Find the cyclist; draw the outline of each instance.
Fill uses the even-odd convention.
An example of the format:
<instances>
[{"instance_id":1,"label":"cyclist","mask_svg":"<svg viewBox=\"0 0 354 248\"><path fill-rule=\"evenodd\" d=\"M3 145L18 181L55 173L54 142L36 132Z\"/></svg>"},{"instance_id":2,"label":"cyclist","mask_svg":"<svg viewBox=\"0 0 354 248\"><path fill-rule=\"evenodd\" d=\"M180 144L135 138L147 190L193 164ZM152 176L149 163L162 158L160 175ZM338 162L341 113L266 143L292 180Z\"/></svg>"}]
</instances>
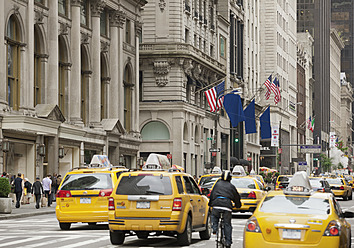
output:
<instances>
[{"instance_id":1,"label":"cyclist","mask_svg":"<svg viewBox=\"0 0 354 248\"><path fill-rule=\"evenodd\" d=\"M209 206L212 207L211 219L212 225L213 234L216 234L218 227L220 217L220 213L223 212L225 227L224 225L225 234L226 248L231 247L232 241L232 227L231 223L232 215L232 200L237 208L240 208L241 206L240 196L235 186L231 182L231 174L229 170L222 171L221 180L218 180L214 186L210 196Z\"/></svg>"}]
</instances>

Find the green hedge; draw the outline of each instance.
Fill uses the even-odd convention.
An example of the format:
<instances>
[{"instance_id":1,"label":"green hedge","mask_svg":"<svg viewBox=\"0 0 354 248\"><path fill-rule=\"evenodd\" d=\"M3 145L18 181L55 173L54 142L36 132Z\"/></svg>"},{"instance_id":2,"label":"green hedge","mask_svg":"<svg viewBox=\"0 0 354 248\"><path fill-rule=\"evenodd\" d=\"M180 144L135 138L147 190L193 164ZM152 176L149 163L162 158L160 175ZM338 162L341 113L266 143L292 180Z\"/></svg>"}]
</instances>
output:
<instances>
[{"instance_id":1,"label":"green hedge","mask_svg":"<svg viewBox=\"0 0 354 248\"><path fill-rule=\"evenodd\" d=\"M4 198L8 197L9 194L11 190L11 188L8 178L4 177L0 177L0 197Z\"/></svg>"}]
</instances>

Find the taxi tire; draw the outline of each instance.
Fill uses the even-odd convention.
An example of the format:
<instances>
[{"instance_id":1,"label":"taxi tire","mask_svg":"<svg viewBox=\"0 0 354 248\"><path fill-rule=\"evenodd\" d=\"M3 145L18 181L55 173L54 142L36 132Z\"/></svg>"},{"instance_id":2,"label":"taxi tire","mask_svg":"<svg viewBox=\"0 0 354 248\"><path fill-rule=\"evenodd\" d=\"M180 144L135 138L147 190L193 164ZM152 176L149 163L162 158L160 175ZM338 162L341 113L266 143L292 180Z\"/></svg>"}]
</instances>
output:
<instances>
[{"instance_id":1,"label":"taxi tire","mask_svg":"<svg viewBox=\"0 0 354 248\"><path fill-rule=\"evenodd\" d=\"M111 231L109 232L110 234L110 238L111 244L116 245L120 245L124 243L125 238L125 234L124 232L116 231Z\"/></svg>"},{"instance_id":2,"label":"taxi tire","mask_svg":"<svg viewBox=\"0 0 354 248\"><path fill-rule=\"evenodd\" d=\"M209 213L206 221L206 230L199 232L199 235L202 240L209 240L211 236L212 229L211 226L210 215Z\"/></svg>"},{"instance_id":3,"label":"taxi tire","mask_svg":"<svg viewBox=\"0 0 354 248\"><path fill-rule=\"evenodd\" d=\"M63 223L59 222L60 229L63 230L69 230L71 226L71 223Z\"/></svg>"},{"instance_id":4,"label":"taxi tire","mask_svg":"<svg viewBox=\"0 0 354 248\"><path fill-rule=\"evenodd\" d=\"M352 200L352 192L348 198L350 200Z\"/></svg>"},{"instance_id":5,"label":"taxi tire","mask_svg":"<svg viewBox=\"0 0 354 248\"><path fill-rule=\"evenodd\" d=\"M147 239L149 235L149 233L147 232L138 232L136 233L138 238L141 239Z\"/></svg>"},{"instance_id":6,"label":"taxi tire","mask_svg":"<svg viewBox=\"0 0 354 248\"><path fill-rule=\"evenodd\" d=\"M348 201L348 196L346 195L347 196L343 196L343 200L346 201Z\"/></svg>"},{"instance_id":7,"label":"taxi tire","mask_svg":"<svg viewBox=\"0 0 354 248\"><path fill-rule=\"evenodd\" d=\"M183 233L179 234L178 232L177 237L177 242L182 246L189 246L191 244L192 238L192 231L191 218L192 217L188 216L186 223L185 229Z\"/></svg>"}]
</instances>

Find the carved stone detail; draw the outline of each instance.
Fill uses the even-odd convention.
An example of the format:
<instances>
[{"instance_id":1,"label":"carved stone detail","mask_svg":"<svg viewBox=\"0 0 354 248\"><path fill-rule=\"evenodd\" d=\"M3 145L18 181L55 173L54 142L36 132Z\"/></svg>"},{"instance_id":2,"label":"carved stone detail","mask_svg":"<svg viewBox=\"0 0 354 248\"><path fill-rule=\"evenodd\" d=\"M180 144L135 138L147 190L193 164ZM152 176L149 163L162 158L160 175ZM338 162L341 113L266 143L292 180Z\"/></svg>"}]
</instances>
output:
<instances>
[{"instance_id":1,"label":"carved stone detail","mask_svg":"<svg viewBox=\"0 0 354 248\"><path fill-rule=\"evenodd\" d=\"M109 48L109 43L107 42L101 42L101 52L108 52Z\"/></svg>"},{"instance_id":2,"label":"carved stone detail","mask_svg":"<svg viewBox=\"0 0 354 248\"><path fill-rule=\"evenodd\" d=\"M112 11L109 13L109 17L110 25L114 27L118 27L123 28L124 22L125 24L126 17L126 13L120 10L114 10L116 11Z\"/></svg>"},{"instance_id":3,"label":"carved stone detail","mask_svg":"<svg viewBox=\"0 0 354 248\"><path fill-rule=\"evenodd\" d=\"M164 0L160 0L159 2L159 6L162 13L163 12L166 6L166 1Z\"/></svg>"},{"instance_id":4,"label":"carved stone detail","mask_svg":"<svg viewBox=\"0 0 354 248\"><path fill-rule=\"evenodd\" d=\"M35 11L35 23L39 25L42 24L43 24L44 15L43 11Z\"/></svg>"},{"instance_id":5,"label":"carved stone detail","mask_svg":"<svg viewBox=\"0 0 354 248\"><path fill-rule=\"evenodd\" d=\"M89 44L90 35L87 33L82 33L81 36L81 44Z\"/></svg>"},{"instance_id":6,"label":"carved stone detail","mask_svg":"<svg viewBox=\"0 0 354 248\"><path fill-rule=\"evenodd\" d=\"M140 36L142 32L142 28L143 24L141 21L136 21L135 23L135 27L136 33L134 34L138 37Z\"/></svg>"},{"instance_id":7,"label":"carved stone detail","mask_svg":"<svg viewBox=\"0 0 354 248\"><path fill-rule=\"evenodd\" d=\"M71 0L71 5L74 6L80 7L81 5L82 0Z\"/></svg>"},{"instance_id":8,"label":"carved stone detail","mask_svg":"<svg viewBox=\"0 0 354 248\"><path fill-rule=\"evenodd\" d=\"M169 62L165 61L155 61L154 64L154 72L156 80L156 84L160 87L166 86L168 82L168 74L170 70L171 66L170 66Z\"/></svg>"},{"instance_id":9,"label":"carved stone detail","mask_svg":"<svg viewBox=\"0 0 354 248\"><path fill-rule=\"evenodd\" d=\"M16 4L14 4L13 7L13 11L15 15L19 15L20 13L19 14L19 9L20 7Z\"/></svg>"},{"instance_id":10,"label":"carved stone detail","mask_svg":"<svg viewBox=\"0 0 354 248\"><path fill-rule=\"evenodd\" d=\"M70 27L68 23L61 23L60 26L59 34L62 35L68 35L69 33L69 27Z\"/></svg>"},{"instance_id":11,"label":"carved stone detail","mask_svg":"<svg viewBox=\"0 0 354 248\"><path fill-rule=\"evenodd\" d=\"M94 0L96 1L92 1L91 6L91 12L93 17L100 17L100 15L103 11L106 5L106 1L104 0Z\"/></svg>"}]
</instances>

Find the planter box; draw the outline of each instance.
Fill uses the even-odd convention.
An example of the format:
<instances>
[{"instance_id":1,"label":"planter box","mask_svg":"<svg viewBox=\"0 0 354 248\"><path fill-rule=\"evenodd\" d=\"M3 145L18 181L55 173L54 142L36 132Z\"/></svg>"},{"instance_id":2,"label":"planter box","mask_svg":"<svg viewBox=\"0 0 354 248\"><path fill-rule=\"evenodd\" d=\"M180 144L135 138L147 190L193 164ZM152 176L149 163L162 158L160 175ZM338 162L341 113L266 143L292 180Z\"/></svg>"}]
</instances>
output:
<instances>
[{"instance_id":1,"label":"planter box","mask_svg":"<svg viewBox=\"0 0 354 248\"><path fill-rule=\"evenodd\" d=\"M4 213L7 214L11 213L12 209L12 199L10 198L0 198L0 213Z\"/></svg>"}]
</instances>

